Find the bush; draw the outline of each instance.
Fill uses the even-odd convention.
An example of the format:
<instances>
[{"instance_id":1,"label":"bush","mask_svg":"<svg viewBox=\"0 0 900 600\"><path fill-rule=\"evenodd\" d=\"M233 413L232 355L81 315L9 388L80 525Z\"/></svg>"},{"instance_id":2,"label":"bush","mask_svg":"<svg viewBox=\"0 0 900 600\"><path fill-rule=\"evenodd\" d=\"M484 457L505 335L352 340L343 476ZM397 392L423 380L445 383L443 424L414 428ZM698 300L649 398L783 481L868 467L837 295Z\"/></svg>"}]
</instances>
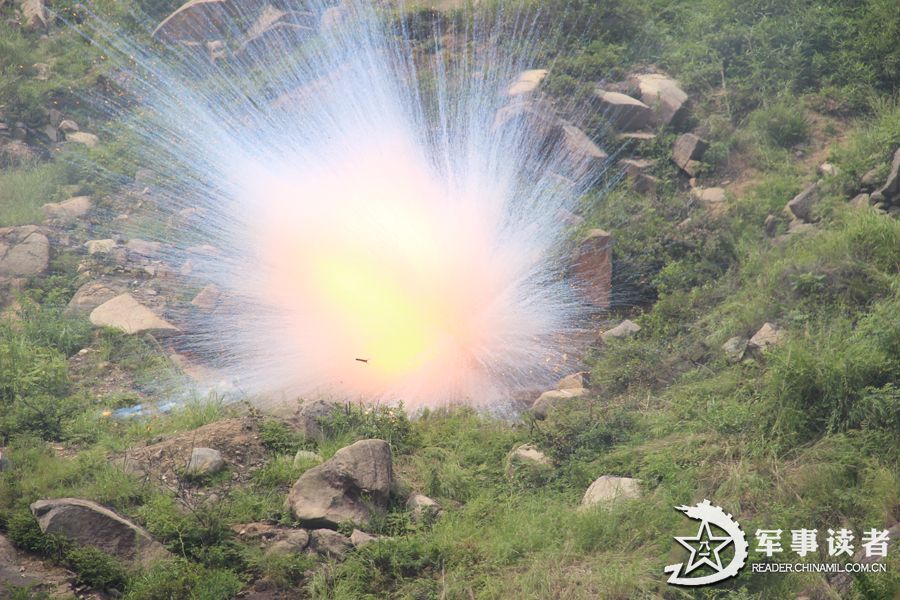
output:
<instances>
[{"instance_id":1,"label":"bush","mask_svg":"<svg viewBox=\"0 0 900 600\"><path fill-rule=\"evenodd\" d=\"M807 140L809 136L809 123L804 113L802 106L798 106L798 102L795 98L792 102L781 100L757 110L749 115L749 127L765 144L783 148L790 148Z\"/></svg>"},{"instance_id":2,"label":"bush","mask_svg":"<svg viewBox=\"0 0 900 600\"><path fill-rule=\"evenodd\" d=\"M209 569L182 559L174 559L161 562L144 572L133 578L127 588L124 596L124 600L171 600L175 599L194 600L228 600L236 595L243 586L239 578L231 571L220 569Z\"/></svg>"}]
</instances>

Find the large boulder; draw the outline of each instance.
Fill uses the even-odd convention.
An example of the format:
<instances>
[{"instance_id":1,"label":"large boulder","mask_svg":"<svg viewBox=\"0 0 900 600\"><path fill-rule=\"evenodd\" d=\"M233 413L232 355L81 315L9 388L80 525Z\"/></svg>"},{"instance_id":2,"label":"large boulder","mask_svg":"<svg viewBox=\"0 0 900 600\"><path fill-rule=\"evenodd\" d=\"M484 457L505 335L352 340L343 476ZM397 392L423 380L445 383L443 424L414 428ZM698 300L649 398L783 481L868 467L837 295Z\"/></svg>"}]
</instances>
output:
<instances>
[{"instance_id":1,"label":"large boulder","mask_svg":"<svg viewBox=\"0 0 900 600\"><path fill-rule=\"evenodd\" d=\"M289 493L286 504L293 516L305 524L334 528L343 522L349 521L363 525L367 525L375 514L383 514L386 510L393 477L391 450L387 442L376 439L359 441L338 451L331 459L306 471L296 482Z\"/></svg>"},{"instance_id":2,"label":"large boulder","mask_svg":"<svg viewBox=\"0 0 900 600\"><path fill-rule=\"evenodd\" d=\"M116 285L102 281L92 281L84 284L77 290L69 302L64 312L68 316L87 316L96 308L110 300L121 294L122 290Z\"/></svg>"},{"instance_id":3,"label":"large boulder","mask_svg":"<svg viewBox=\"0 0 900 600\"><path fill-rule=\"evenodd\" d=\"M344 558L345 556L354 546L350 538L330 529L317 529L310 532L309 541L309 549L321 556L339 560Z\"/></svg>"},{"instance_id":4,"label":"large boulder","mask_svg":"<svg viewBox=\"0 0 900 600\"><path fill-rule=\"evenodd\" d=\"M28 277L41 274L46 271L49 263L50 249L50 243L47 237L34 226L0 228L0 276Z\"/></svg>"},{"instance_id":5,"label":"large boulder","mask_svg":"<svg viewBox=\"0 0 900 600\"><path fill-rule=\"evenodd\" d=\"M598 505L614 503L623 500L639 498L640 494L639 480L633 478L604 475L595 480L585 492L581 504L582 508L587 508Z\"/></svg>"},{"instance_id":6,"label":"large boulder","mask_svg":"<svg viewBox=\"0 0 900 600\"><path fill-rule=\"evenodd\" d=\"M215 474L221 471L225 468L226 464L221 454L218 450L210 448L198 448L193 449L185 472L190 476L195 477L202 477Z\"/></svg>"},{"instance_id":7,"label":"large boulder","mask_svg":"<svg viewBox=\"0 0 900 600\"><path fill-rule=\"evenodd\" d=\"M241 16L242 10L238 3L231 0L190 0L172 13L157 26L152 34L155 39L166 42L202 42L220 39L226 36L231 30L233 17Z\"/></svg>"},{"instance_id":8,"label":"large boulder","mask_svg":"<svg viewBox=\"0 0 900 600\"><path fill-rule=\"evenodd\" d=\"M123 560L144 564L168 556L168 553L159 542L155 541L146 530L97 503L77 498L62 498L50 500L40 500L30 505L31 511L37 520L43 533L58 535L73 541L79 545L94 546Z\"/></svg>"},{"instance_id":9,"label":"large boulder","mask_svg":"<svg viewBox=\"0 0 900 600\"><path fill-rule=\"evenodd\" d=\"M600 334L600 340L604 342L609 342L618 339L623 339L631 337L640 331L642 327L630 320L626 319L617 325L607 330Z\"/></svg>"},{"instance_id":10,"label":"large boulder","mask_svg":"<svg viewBox=\"0 0 900 600\"><path fill-rule=\"evenodd\" d=\"M633 76L632 80L639 89L641 102L649 106L653 113L653 120L655 124L665 126L670 124L675 125L681 124L684 120L687 110L688 95L681 89L677 81L665 75L654 73Z\"/></svg>"},{"instance_id":11,"label":"large boulder","mask_svg":"<svg viewBox=\"0 0 900 600\"><path fill-rule=\"evenodd\" d=\"M597 309L609 309L611 299L612 271L612 243L610 233L600 229L592 229L585 236L576 249L572 260L575 285L586 299Z\"/></svg>"},{"instance_id":12,"label":"large boulder","mask_svg":"<svg viewBox=\"0 0 900 600\"><path fill-rule=\"evenodd\" d=\"M696 163L701 160L703 155L708 147L708 143L698 136L692 133L686 133L677 137L673 146L671 158L676 165L690 175L696 175L697 171Z\"/></svg>"},{"instance_id":13,"label":"large boulder","mask_svg":"<svg viewBox=\"0 0 900 600\"><path fill-rule=\"evenodd\" d=\"M158 335L177 332L178 328L156 315L152 310L141 304L130 293L124 293L111 299L94 309L90 314L90 320L93 325L109 327L120 330L128 334L150 332Z\"/></svg>"},{"instance_id":14,"label":"large boulder","mask_svg":"<svg viewBox=\"0 0 900 600\"><path fill-rule=\"evenodd\" d=\"M887 203L892 203L896 204L900 198L900 147L894 153L890 171L884 185L875 192L875 194L880 194Z\"/></svg>"},{"instance_id":15,"label":"large boulder","mask_svg":"<svg viewBox=\"0 0 900 600\"><path fill-rule=\"evenodd\" d=\"M617 92L598 89L595 94L599 109L603 112L604 117L608 120L617 128L623 130L632 130L645 128L653 122L654 115L652 110L644 103L625 94Z\"/></svg>"}]
</instances>

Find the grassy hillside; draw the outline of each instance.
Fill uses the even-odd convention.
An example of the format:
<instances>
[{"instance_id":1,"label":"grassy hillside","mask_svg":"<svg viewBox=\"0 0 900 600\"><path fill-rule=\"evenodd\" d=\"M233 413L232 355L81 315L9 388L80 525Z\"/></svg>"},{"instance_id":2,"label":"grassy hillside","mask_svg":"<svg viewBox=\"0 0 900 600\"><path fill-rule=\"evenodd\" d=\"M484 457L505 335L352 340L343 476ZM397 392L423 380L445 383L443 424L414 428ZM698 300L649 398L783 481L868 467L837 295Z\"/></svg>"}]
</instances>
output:
<instances>
[{"instance_id":1,"label":"grassy hillside","mask_svg":"<svg viewBox=\"0 0 900 600\"><path fill-rule=\"evenodd\" d=\"M527 413L510 423L459 407L408 415L400 408L350 406L322 419L325 439L306 441L285 422L243 405L224 406L217 398L195 398L171 414L131 420L109 419L108 411L165 397L160 384L179 385L177 370L155 339L95 329L62 311L84 278L78 268L84 252L67 247L54 254L47 274L28 279L19 292L7 295L0 322L0 446L14 467L0 473L0 530L18 549L73 571L84 589L115 590L127 599L229 599L266 581L272 594L315 599L624 598L896 598L900 591L900 552L892 546L888 574L856 576L842 589L821 575L753 574L748 567L735 580L696 590L667 587L662 567L679 560L673 536L691 532L692 524L672 507L708 498L732 512L749 536L759 528L888 528L900 519L900 224L895 211L850 205L866 173L883 182L900 139L900 15L890 0L803 2L622 0L540 3L546 32L539 55L552 70L544 86L560 104L585 96L597 80L614 80L650 64L678 78L692 98L691 127L711 142L699 183L725 185L725 210L715 215L692 201L687 179L668 158L676 132L660 130L655 140L628 147L634 156L655 159L656 192L640 193L627 184L584 197L584 226L613 231L616 305L610 323L629 318L642 326L637 336L596 346L584 360L591 377L590 396L537 420ZM9 25L14 5L0 10L0 114L3 122L42 128L54 107L105 135L98 149L68 148L65 158L37 155L0 171L0 227L39 223L42 203L65 199L73 189L91 190L106 209L117 191L83 165L121 162L113 123L81 105L81 93L104 92L104 58L59 22L44 36ZM233 526L258 521L294 525L282 503L290 487L313 463L293 460L298 449L314 451L326 459L353 441L374 437L390 441L398 481L389 512L369 530L386 538L352 551L341 561L300 554L273 557L239 537ZM229 418L246 419L263 450L258 468L167 486L122 468L116 457ZM93 549L41 534L27 506L47 496L94 499L141 524L173 553L170 560L136 571ZM641 499L578 511L584 490L601 474L639 478ZM821 196L811 226L790 234L783 207L808 184L821 178ZM731 361L721 346L733 336L749 338L766 322L776 323L784 335L778 345ZM521 443L533 443L553 461L548 470L508 472L507 454ZM439 518L414 519L404 500L412 490L430 496L444 508ZM36 81L33 63L51 64L51 78ZM157 19L173 7L137 3ZM19 590L14 598L42 598L44 592ZM113 4L108 15L123 19L128 10ZM585 124L594 137L605 131L600 123Z\"/></svg>"}]
</instances>

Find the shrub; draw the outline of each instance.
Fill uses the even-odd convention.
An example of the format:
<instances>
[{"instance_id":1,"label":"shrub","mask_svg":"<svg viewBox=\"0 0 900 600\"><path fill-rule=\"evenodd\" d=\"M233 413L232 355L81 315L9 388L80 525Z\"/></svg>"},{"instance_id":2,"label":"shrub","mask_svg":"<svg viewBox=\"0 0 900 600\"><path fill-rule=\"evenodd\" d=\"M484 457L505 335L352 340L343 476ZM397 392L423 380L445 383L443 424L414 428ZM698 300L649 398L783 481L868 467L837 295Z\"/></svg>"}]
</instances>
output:
<instances>
[{"instance_id":1,"label":"shrub","mask_svg":"<svg viewBox=\"0 0 900 600\"><path fill-rule=\"evenodd\" d=\"M749 128L766 144L782 148L790 148L807 140L809 135L809 124L802 107L797 105L795 99L792 104L787 101L781 100L752 112L749 118Z\"/></svg>"},{"instance_id":2,"label":"shrub","mask_svg":"<svg viewBox=\"0 0 900 600\"><path fill-rule=\"evenodd\" d=\"M127 588L124 596L125 600L170 600L174 599L195 600L227 600L235 596L243 586L239 578L231 571L220 569L209 569L182 559L174 559L158 563L146 571L133 578Z\"/></svg>"}]
</instances>

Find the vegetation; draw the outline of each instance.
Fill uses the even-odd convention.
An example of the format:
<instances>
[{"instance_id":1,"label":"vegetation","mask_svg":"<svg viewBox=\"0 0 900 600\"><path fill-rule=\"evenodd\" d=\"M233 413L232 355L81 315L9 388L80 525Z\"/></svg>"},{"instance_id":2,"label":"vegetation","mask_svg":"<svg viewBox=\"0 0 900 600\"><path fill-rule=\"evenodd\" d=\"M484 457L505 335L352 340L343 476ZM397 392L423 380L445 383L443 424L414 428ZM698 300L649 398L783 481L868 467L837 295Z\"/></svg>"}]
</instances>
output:
<instances>
[{"instance_id":1,"label":"vegetation","mask_svg":"<svg viewBox=\"0 0 900 600\"><path fill-rule=\"evenodd\" d=\"M653 173L660 181L655 193L639 193L626 185L584 197L584 228L601 227L615 234L615 319L628 317L642 326L639 335L599 346L587 358L592 396L537 420L503 421L464 407L407 414L403 407L348 406L321 420L322 440L303 439L287 422L208 397L189 400L179 410L128 420L109 417L113 410L165 397L178 384L172 363L152 339L98 330L62 311L80 282L76 256L57 254L47 275L28 281L0 312L0 443L14 468L0 473L0 529L17 547L75 572L80 585L115 591L126 600L229 599L261 578L300 597L323 599L677 597L662 581L673 540L690 526L672 507L709 498L734 513L747 533L760 528L884 528L900 517L900 226L895 215L847 204L865 173L885 178L891 153L899 146L900 16L891 0L807 1L552 0L540 2L540 58L552 67L546 89L560 101L585 102L597 80L614 80L651 63L679 78L693 98L691 127L710 140L701 178L734 180L723 214L709 215L691 202L685 181L669 160L673 131L628 150L657 161ZM315 462L294 459L298 450L313 450L326 459L351 442L373 436L391 443L398 482L387 514L370 529L389 538L355 550L341 563L304 555L270 556L236 536L233 525L258 521L292 525L282 503L292 483ZM103 90L105 61L75 33L56 27L47 38L15 29L4 20L0 25L0 109L4 121L41 126L55 107L103 126L103 117L81 104L82 92ZM229 486L230 473L170 489L126 471L110 457L239 414L255 419L266 456L245 482ZM138 570L97 551L42 534L27 506L41 497L91 498L137 521L168 548L173 558ZM63 185L84 186L102 195L114 184L98 185L80 165L83 158L133 173L121 137L86 153L32 163L0 172L0 227L40 222L40 204L65 198ZM762 575L745 568L738 578L684 597L775 598L831 593L825 577L814 575ZM781 211L827 158L836 171L823 177L814 231L789 236ZM577 511L584 489L604 473L640 479L641 500ZM893 546L887 575L855 575L848 597L885 600L900 594L900 556ZM730 337L751 337L765 322L779 324L784 342L734 363L720 348ZM554 462L539 478L508 477L503 466L512 447L532 442ZM175 6L168 0L97 5L132 28L131 7L159 18ZM429 495L445 508L441 518L416 521L402 500L411 490ZM100 385L112 370L126 374L134 392L108 392ZM414 22L416 39L430 44L429 19ZM58 13L79 20L79 6L56 2ZM50 78L37 79L34 63L50 64ZM15 590L12 598L42 598L42 591ZM204 504L197 493L217 495L216 505ZM774 232L763 226L772 214Z\"/></svg>"}]
</instances>

